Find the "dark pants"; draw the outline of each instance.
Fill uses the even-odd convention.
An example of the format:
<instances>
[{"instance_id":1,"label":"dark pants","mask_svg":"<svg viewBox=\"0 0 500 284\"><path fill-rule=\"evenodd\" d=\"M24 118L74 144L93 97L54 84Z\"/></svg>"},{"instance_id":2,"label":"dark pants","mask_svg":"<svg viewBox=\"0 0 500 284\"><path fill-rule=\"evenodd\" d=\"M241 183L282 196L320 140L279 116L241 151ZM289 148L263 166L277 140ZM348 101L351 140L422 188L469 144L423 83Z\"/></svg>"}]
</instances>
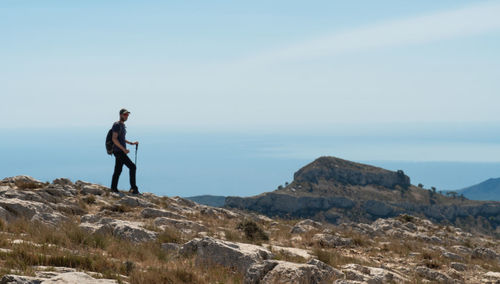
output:
<instances>
[{"instance_id":1,"label":"dark pants","mask_svg":"<svg viewBox=\"0 0 500 284\"><path fill-rule=\"evenodd\" d=\"M115 163L114 174L113 172L112 180L111 189L116 190L117 188L119 178L122 171L123 165L125 165L128 167L130 176L130 181L131 189L137 189L136 180L136 165L132 162L128 156L128 155L121 151L114 153L115 159L116 157Z\"/></svg>"}]
</instances>

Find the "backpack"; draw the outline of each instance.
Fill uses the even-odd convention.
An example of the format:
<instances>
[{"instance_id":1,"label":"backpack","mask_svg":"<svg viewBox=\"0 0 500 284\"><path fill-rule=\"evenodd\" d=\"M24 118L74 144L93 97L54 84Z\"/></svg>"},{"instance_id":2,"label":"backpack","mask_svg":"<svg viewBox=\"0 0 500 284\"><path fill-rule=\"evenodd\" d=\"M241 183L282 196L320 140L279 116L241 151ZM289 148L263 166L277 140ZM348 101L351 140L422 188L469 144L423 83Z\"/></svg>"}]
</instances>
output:
<instances>
[{"instance_id":1,"label":"backpack","mask_svg":"<svg viewBox=\"0 0 500 284\"><path fill-rule=\"evenodd\" d=\"M112 155L113 153L114 148L114 144L112 140L112 133L113 135L112 127L108 132L106 137L106 141L105 144L106 150L109 155ZM120 135L122 131L123 130L120 130Z\"/></svg>"},{"instance_id":2,"label":"backpack","mask_svg":"<svg viewBox=\"0 0 500 284\"><path fill-rule=\"evenodd\" d=\"M112 140L112 133L113 133L112 129L110 129L107 134L106 139L105 145L107 153L110 155L114 154L113 153L113 150L114 144Z\"/></svg>"}]
</instances>

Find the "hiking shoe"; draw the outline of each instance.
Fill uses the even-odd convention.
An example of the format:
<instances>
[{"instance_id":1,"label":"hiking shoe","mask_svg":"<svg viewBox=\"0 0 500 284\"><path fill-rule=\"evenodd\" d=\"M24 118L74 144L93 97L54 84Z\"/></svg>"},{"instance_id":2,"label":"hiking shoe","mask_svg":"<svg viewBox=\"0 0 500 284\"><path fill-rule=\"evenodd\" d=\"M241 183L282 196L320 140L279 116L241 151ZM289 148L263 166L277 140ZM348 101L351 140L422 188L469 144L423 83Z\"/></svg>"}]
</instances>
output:
<instances>
[{"instance_id":1,"label":"hiking shoe","mask_svg":"<svg viewBox=\"0 0 500 284\"><path fill-rule=\"evenodd\" d=\"M131 188L129 192L132 194L137 194L135 195L139 194L138 188L132 188L132 190Z\"/></svg>"},{"instance_id":2,"label":"hiking shoe","mask_svg":"<svg viewBox=\"0 0 500 284\"><path fill-rule=\"evenodd\" d=\"M111 189L111 192L115 193L119 193L118 189Z\"/></svg>"}]
</instances>

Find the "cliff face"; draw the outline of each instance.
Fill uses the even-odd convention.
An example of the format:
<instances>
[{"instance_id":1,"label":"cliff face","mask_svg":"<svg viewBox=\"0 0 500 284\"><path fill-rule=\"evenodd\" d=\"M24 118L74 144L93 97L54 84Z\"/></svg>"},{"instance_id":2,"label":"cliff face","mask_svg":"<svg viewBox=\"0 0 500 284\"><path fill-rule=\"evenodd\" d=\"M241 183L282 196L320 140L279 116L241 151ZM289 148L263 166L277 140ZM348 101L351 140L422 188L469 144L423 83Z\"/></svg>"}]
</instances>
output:
<instances>
[{"instance_id":1,"label":"cliff face","mask_svg":"<svg viewBox=\"0 0 500 284\"><path fill-rule=\"evenodd\" d=\"M436 222L457 224L470 229L493 232L500 223L500 202L482 202L444 196L438 193L412 186L409 178L401 171L395 172L367 165L352 162L332 157L322 157L297 171L294 175L294 181L284 188L252 197L227 197L225 203L226 208L235 208L255 211L270 216L287 216L293 218L311 218L332 223L353 222L370 222L379 218L395 217L401 214L410 214L427 218Z\"/></svg>"},{"instance_id":2,"label":"cliff face","mask_svg":"<svg viewBox=\"0 0 500 284\"><path fill-rule=\"evenodd\" d=\"M396 172L390 171L384 169L331 157L322 157L302 168L294 174L294 181L300 183L304 182L309 183L318 183L322 180L329 182L336 182L348 185L358 185L360 186L375 185L393 189L398 186L405 188L410 187L410 178L401 171Z\"/></svg>"}]
</instances>

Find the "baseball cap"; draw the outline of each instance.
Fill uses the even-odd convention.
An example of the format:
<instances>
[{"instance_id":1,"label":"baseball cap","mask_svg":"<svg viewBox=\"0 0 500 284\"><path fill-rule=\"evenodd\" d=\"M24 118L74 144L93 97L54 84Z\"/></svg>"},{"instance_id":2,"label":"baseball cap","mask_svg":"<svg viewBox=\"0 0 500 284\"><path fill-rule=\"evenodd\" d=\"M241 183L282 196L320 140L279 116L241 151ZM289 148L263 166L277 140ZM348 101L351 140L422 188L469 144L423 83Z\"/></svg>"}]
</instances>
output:
<instances>
[{"instance_id":1,"label":"baseball cap","mask_svg":"<svg viewBox=\"0 0 500 284\"><path fill-rule=\"evenodd\" d=\"M124 114L125 113L129 113L131 112L124 108L122 109L121 109L119 113L120 113L120 115Z\"/></svg>"}]
</instances>

